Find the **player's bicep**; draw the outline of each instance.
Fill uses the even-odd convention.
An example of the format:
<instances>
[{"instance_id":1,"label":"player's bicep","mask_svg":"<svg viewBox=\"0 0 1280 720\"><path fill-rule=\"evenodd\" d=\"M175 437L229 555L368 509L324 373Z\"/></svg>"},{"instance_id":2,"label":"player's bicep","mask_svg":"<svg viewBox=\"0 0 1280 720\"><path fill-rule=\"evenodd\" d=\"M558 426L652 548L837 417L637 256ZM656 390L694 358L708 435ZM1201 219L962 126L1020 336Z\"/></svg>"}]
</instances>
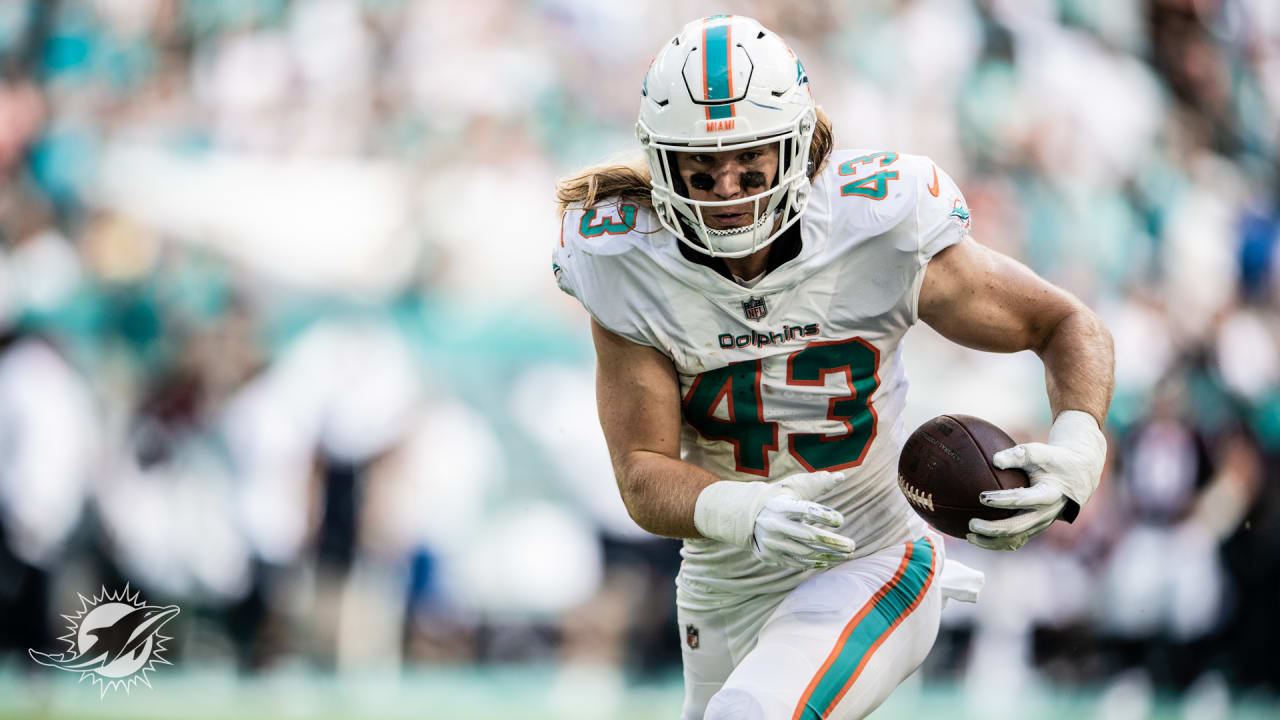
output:
<instances>
[{"instance_id":1,"label":"player's bicep","mask_svg":"<svg viewBox=\"0 0 1280 720\"><path fill-rule=\"evenodd\" d=\"M1081 306L1073 296L1039 277L1023 264L969 239L965 239L934 256L927 265L919 299L919 317L945 337L960 344L984 351L1005 352L1041 349L1058 323Z\"/></svg>"},{"instance_id":2,"label":"player's bicep","mask_svg":"<svg viewBox=\"0 0 1280 720\"><path fill-rule=\"evenodd\" d=\"M629 341L606 329L592 319L592 333L597 355L597 372L596 381L598 413L611 456L616 465L630 454L639 451L655 452L674 458L679 458L681 413L678 378L671 360L655 349Z\"/></svg>"}]
</instances>

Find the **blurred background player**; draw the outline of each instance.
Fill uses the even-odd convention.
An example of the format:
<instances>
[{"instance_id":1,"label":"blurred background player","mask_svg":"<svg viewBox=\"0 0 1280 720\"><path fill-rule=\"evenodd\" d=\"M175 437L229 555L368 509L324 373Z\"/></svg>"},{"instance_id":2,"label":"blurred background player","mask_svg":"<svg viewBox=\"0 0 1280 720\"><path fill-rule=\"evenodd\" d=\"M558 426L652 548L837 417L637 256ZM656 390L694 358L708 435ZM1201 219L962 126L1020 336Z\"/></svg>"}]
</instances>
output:
<instances>
[{"instance_id":1,"label":"blurred background player","mask_svg":"<svg viewBox=\"0 0 1280 720\"><path fill-rule=\"evenodd\" d=\"M599 413L623 499L636 523L656 534L686 538L676 597L684 635L685 718L857 718L870 713L925 659L937 632L945 587L943 540L912 513L895 482L907 388L899 341L918 318L959 344L990 351L1034 350L1044 362L1053 422L1048 442L1019 445L996 455L996 465L1027 470L1031 487L986 493L984 504L1023 511L1003 521L971 521L969 541L988 549L1015 550L1062 515L1073 520L1099 483L1107 448L1101 431L1113 389L1112 341L1097 317L1073 297L1008 258L967 239L971 215L956 185L926 158L883 151L832 149L830 124L817 112L803 65L782 39L749 17L718 15L691 22L659 50L644 79L637 132L647 163L596 167L561 184L563 223L552 266L561 289L580 300L594 319Z\"/></svg>"}]
</instances>

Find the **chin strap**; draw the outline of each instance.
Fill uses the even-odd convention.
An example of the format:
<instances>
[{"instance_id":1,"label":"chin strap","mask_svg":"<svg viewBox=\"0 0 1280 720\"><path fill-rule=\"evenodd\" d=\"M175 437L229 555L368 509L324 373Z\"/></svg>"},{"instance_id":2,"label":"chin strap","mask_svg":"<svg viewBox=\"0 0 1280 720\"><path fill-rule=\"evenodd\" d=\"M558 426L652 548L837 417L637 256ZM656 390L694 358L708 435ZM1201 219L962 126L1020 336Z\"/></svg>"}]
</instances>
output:
<instances>
[{"instance_id":1,"label":"chin strap","mask_svg":"<svg viewBox=\"0 0 1280 720\"><path fill-rule=\"evenodd\" d=\"M759 218L752 224L737 228L715 229L708 227L706 229L708 234L717 237L723 237L734 236L754 231L763 226L775 216L777 212L769 212Z\"/></svg>"}]
</instances>

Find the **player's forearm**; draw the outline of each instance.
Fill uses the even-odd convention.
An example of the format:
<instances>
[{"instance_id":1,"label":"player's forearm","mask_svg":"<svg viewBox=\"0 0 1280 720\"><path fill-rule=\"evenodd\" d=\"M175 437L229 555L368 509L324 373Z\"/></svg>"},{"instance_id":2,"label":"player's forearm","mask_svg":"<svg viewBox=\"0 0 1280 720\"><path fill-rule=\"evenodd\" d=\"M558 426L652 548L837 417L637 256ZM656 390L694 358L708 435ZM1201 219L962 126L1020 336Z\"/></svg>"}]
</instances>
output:
<instances>
[{"instance_id":1,"label":"player's forearm","mask_svg":"<svg viewBox=\"0 0 1280 720\"><path fill-rule=\"evenodd\" d=\"M1114 389L1114 348L1111 334L1094 313L1082 305L1055 325L1038 351L1045 367L1047 388L1051 409L1054 416L1066 410L1079 410L1091 414L1101 427L1104 423Z\"/></svg>"},{"instance_id":2,"label":"player's forearm","mask_svg":"<svg viewBox=\"0 0 1280 720\"><path fill-rule=\"evenodd\" d=\"M651 451L633 451L615 459L614 464L616 478L622 498L631 516L641 528L658 535L679 538L693 538L702 537L694 525L694 513L698 497L702 490L720 479L705 470L671 457Z\"/></svg>"}]
</instances>

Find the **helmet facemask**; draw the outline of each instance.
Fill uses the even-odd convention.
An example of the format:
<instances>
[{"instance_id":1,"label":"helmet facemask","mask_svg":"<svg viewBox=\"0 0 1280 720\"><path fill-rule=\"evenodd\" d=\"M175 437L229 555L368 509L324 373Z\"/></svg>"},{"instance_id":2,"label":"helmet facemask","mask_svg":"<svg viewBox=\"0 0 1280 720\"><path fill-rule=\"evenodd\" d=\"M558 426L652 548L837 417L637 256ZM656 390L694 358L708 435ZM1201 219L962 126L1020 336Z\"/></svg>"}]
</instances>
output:
<instances>
[{"instance_id":1,"label":"helmet facemask","mask_svg":"<svg viewBox=\"0 0 1280 720\"><path fill-rule=\"evenodd\" d=\"M811 186L808 171L809 148L816 123L816 113L811 109L797 118L789 129L764 137L728 137L705 143L682 143L656 137L642 122L636 128L650 168L654 209L663 227L695 250L712 256L733 258L747 256L767 246L797 221L807 205ZM677 171L676 154L732 152L774 144L778 150L778 167L774 182L768 188L742 198L723 201L694 200ZM715 229L706 224L704 214L722 208L750 204L753 221L739 228Z\"/></svg>"}]
</instances>

